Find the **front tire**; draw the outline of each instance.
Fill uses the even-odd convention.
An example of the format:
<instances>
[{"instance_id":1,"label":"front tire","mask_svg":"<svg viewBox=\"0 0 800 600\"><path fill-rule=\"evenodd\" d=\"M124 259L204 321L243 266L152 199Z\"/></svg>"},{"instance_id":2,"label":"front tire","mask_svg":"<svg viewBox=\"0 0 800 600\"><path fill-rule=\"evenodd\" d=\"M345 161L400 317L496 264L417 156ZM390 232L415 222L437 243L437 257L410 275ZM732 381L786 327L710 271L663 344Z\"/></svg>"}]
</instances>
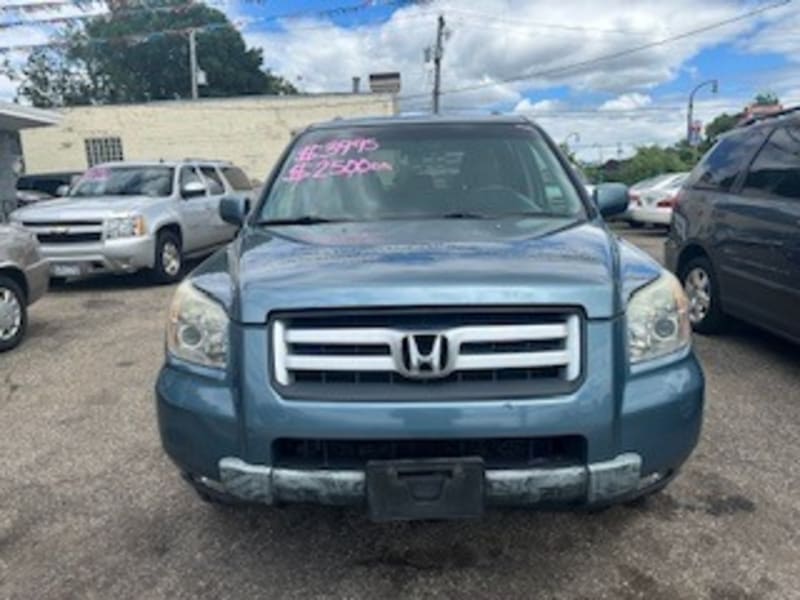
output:
<instances>
[{"instance_id":1,"label":"front tire","mask_svg":"<svg viewBox=\"0 0 800 600\"><path fill-rule=\"evenodd\" d=\"M706 257L702 256L691 259L682 269L680 278L690 302L689 315L693 329L699 333L712 334L723 331L726 323L726 317L722 309L718 281L713 267Z\"/></svg>"},{"instance_id":2,"label":"front tire","mask_svg":"<svg viewBox=\"0 0 800 600\"><path fill-rule=\"evenodd\" d=\"M11 350L21 343L27 328L27 303L25 295L19 285L12 278L0 275L0 352Z\"/></svg>"},{"instance_id":3,"label":"front tire","mask_svg":"<svg viewBox=\"0 0 800 600\"><path fill-rule=\"evenodd\" d=\"M176 234L170 231L161 231L157 237L153 275L155 280L159 283L165 284L174 283L180 280L183 272L183 260L182 249L180 240Z\"/></svg>"}]
</instances>

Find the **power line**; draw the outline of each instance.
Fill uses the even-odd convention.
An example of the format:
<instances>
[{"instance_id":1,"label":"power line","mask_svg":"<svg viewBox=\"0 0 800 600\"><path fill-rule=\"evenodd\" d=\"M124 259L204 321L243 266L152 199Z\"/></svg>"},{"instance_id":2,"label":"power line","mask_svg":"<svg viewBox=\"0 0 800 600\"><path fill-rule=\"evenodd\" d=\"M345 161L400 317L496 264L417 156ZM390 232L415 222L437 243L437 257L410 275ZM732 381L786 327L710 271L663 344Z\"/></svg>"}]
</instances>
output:
<instances>
[{"instance_id":1,"label":"power line","mask_svg":"<svg viewBox=\"0 0 800 600\"><path fill-rule=\"evenodd\" d=\"M518 35L538 38L544 36L557 36L562 39L571 34L575 36L585 36L587 32L583 31L575 30L564 31L559 28L539 30L534 32L523 26L519 26L515 27L501 23L496 23L481 21L477 18L472 19L457 15L453 19L459 26L476 29L486 29L488 28L502 31L510 35ZM641 32L628 34L630 37L644 37L648 34Z\"/></svg>"},{"instance_id":2,"label":"power line","mask_svg":"<svg viewBox=\"0 0 800 600\"><path fill-rule=\"evenodd\" d=\"M91 4L96 0L50 0L46 2L29 2L9 3L0 5L0 11L16 12L42 11L47 11L58 10L66 6L75 6L79 7L83 4Z\"/></svg>"},{"instance_id":3,"label":"power line","mask_svg":"<svg viewBox=\"0 0 800 600\"><path fill-rule=\"evenodd\" d=\"M58 10L67 7L74 7L85 11L86 7L106 9L106 12L65 15L60 15L34 19L20 19L0 22L0 29L12 27L74 22L97 17L105 17L109 19L115 16L142 12L157 13L163 12L176 13L184 13L206 4L192 0L188 0L184 3L176 5L165 5L160 2L144 2L136 6L109 11L105 2L97 0L60 0L53 4L53 9ZM354 13L373 8L392 6L400 6L413 3L413 0L363 0L356 4L342 5L324 9L313 10L309 9L276 15L271 15L260 17L246 17L242 21L246 23L288 20L303 17L331 17ZM50 6L50 4L41 5L34 3L26 6Z\"/></svg>"},{"instance_id":4,"label":"power line","mask_svg":"<svg viewBox=\"0 0 800 600\"><path fill-rule=\"evenodd\" d=\"M514 18L506 18L478 11L448 8L447 11L473 18L479 20L485 24L485 20L490 20L517 26L525 26L534 28L555 29L585 33L588 32L595 32L611 34L630 35L644 35L645 32L622 29L616 29L564 24L560 23L540 22Z\"/></svg>"},{"instance_id":5,"label":"power line","mask_svg":"<svg viewBox=\"0 0 800 600\"><path fill-rule=\"evenodd\" d=\"M697 28L651 42L616 52L589 59L525 74L504 78L490 82L443 90L441 94L452 94L478 90L502 84L513 83L536 78L562 74L566 71L570 71L617 59L647 50L665 45L752 18L771 10L790 4L793 0L781 0L754 9L740 15L716 22ZM400 99L410 99L421 95L416 94Z\"/></svg>"}]
</instances>

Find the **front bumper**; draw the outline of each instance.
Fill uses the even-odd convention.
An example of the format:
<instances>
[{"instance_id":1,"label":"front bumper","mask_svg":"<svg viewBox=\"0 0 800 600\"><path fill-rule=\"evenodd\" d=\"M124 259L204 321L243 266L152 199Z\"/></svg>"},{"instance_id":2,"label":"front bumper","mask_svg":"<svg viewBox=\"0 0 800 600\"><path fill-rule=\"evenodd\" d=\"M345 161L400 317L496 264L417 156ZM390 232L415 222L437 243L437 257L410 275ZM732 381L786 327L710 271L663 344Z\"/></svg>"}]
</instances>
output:
<instances>
[{"instance_id":1,"label":"front bumper","mask_svg":"<svg viewBox=\"0 0 800 600\"><path fill-rule=\"evenodd\" d=\"M50 271L50 267L47 260L40 260L25 267L25 273L28 289L28 296L27 300L29 305L34 303L46 293L49 285Z\"/></svg>"},{"instance_id":2,"label":"front bumper","mask_svg":"<svg viewBox=\"0 0 800 600\"><path fill-rule=\"evenodd\" d=\"M625 453L611 460L580 466L556 468L503 469L485 471L485 503L496 506L534 506L551 504L602 505L634 497L654 481L653 477L641 478L642 458L634 453ZM249 464L237 458L227 457L219 461L220 482L202 476L196 482L216 492L229 495L243 501L266 504L305 502L326 505L363 505L366 501L366 473L362 470L297 470Z\"/></svg>"},{"instance_id":3,"label":"front bumper","mask_svg":"<svg viewBox=\"0 0 800 600\"><path fill-rule=\"evenodd\" d=\"M698 440L702 422L704 382L700 367L693 353L629 373L612 394L608 347L600 343L589 355L589 378L582 388L570 397L531 400L400 403L293 402L271 395L265 379L252 382L245 376L244 392L237 393L230 374L221 374L169 360L160 373L156 391L159 426L164 451L195 484L226 495L258 502L307 502L339 504L363 502L365 479L363 466L352 466L357 470L276 468L271 446L277 438L386 439L406 438L445 439L507 437L511 438L579 434L588 440L586 462L570 468L542 466L486 471L487 500L492 504L552 507L599 504L622 501L666 482L690 455ZM252 345L252 354L267 344ZM262 372L244 369L243 374Z\"/></svg>"},{"instance_id":4,"label":"front bumper","mask_svg":"<svg viewBox=\"0 0 800 600\"><path fill-rule=\"evenodd\" d=\"M107 240L89 243L51 244L41 246L41 253L50 261L52 275L59 276L63 274L79 276L103 273L132 273L141 269L154 267L155 254L155 238L150 236ZM60 270L62 267L74 267L73 271Z\"/></svg>"},{"instance_id":5,"label":"front bumper","mask_svg":"<svg viewBox=\"0 0 800 600\"><path fill-rule=\"evenodd\" d=\"M670 225L672 216L672 209L666 208L644 207L634 207L628 210L628 220L631 221L645 224L666 225Z\"/></svg>"}]
</instances>

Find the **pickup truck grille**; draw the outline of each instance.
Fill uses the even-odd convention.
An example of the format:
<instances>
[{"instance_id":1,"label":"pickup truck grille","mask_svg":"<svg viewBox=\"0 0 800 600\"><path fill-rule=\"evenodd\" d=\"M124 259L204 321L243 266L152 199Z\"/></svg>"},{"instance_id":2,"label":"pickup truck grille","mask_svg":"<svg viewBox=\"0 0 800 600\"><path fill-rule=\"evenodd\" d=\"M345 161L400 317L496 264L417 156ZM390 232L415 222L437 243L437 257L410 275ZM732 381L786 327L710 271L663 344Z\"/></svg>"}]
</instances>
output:
<instances>
[{"instance_id":1,"label":"pickup truck grille","mask_svg":"<svg viewBox=\"0 0 800 600\"><path fill-rule=\"evenodd\" d=\"M519 309L420 308L409 310L377 310L354 313L345 312L280 314L271 318L273 382L282 395L291 399L388 401L399 400L481 399L563 394L576 388L582 376L582 318L577 310Z\"/></svg>"},{"instance_id":2,"label":"pickup truck grille","mask_svg":"<svg viewBox=\"0 0 800 600\"><path fill-rule=\"evenodd\" d=\"M23 222L23 227L34 233L41 244L62 244L96 242L102 240L103 225L102 221L61 221L57 222Z\"/></svg>"}]
</instances>

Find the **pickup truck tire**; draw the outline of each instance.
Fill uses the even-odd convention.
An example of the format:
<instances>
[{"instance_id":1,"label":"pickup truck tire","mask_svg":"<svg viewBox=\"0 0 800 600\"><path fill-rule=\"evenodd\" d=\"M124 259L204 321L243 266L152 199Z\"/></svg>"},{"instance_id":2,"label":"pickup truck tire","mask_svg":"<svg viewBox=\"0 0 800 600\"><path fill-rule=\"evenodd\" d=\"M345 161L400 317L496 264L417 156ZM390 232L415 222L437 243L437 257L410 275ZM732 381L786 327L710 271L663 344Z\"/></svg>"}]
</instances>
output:
<instances>
[{"instance_id":1,"label":"pickup truck tire","mask_svg":"<svg viewBox=\"0 0 800 600\"><path fill-rule=\"evenodd\" d=\"M725 329L726 317L722 309L718 282L715 271L710 261L704 256L697 256L686 263L680 273L680 279L692 305L689 310L693 329L699 333L708 334L719 333Z\"/></svg>"},{"instance_id":2,"label":"pickup truck tire","mask_svg":"<svg viewBox=\"0 0 800 600\"><path fill-rule=\"evenodd\" d=\"M181 279L183 268L183 258L181 245L179 237L172 231L165 230L160 232L157 237L153 274L154 278L158 283L167 284L176 282Z\"/></svg>"},{"instance_id":3,"label":"pickup truck tire","mask_svg":"<svg viewBox=\"0 0 800 600\"><path fill-rule=\"evenodd\" d=\"M0 352L11 350L21 342L27 329L27 302L24 292L14 280L4 275L0 275Z\"/></svg>"}]
</instances>

